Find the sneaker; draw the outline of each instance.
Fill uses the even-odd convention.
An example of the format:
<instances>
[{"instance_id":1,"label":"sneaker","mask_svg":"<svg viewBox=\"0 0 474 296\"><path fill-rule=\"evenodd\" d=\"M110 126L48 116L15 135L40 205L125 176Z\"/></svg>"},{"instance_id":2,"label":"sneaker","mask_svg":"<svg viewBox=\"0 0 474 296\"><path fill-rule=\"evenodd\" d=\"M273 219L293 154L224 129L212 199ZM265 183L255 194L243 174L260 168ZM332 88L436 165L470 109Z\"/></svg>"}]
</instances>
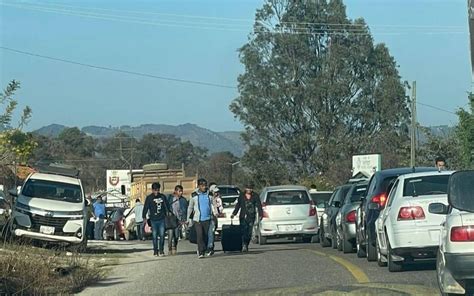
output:
<instances>
[{"instance_id":1,"label":"sneaker","mask_svg":"<svg viewBox=\"0 0 474 296\"><path fill-rule=\"evenodd\" d=\"M166 255L162 252L160 252L159 255L159 257L163 257Z\"/></svg>"},{"instance_id":2,"label":"sneaker","mask_svg":"<svg viewBox=\"0 0 474 296\"><path fill-rule=\"evenodd\" d=\"M200 259L204 258L204 254L203 253L199 253L198 259Z\"/></svg>"},{"instance_id":3,"label":"sneaker","mask_svg":"<svg viewBox=\"0 0 474 296\"><path fill-rule=\"evenodd\" d=\"M248 246L246 245L244 245L242 251L244 252L248 252Z\"/></svg>"},{"instance_id":4,"label":"sneaker","mask_svg":"<svg viewBox=\"0 0 474 296\"><path fill-rule=\"evenodd\" d=\"M211 251L210 249L206 255L208 257L212 256L214 254L214 250L211 249Z\"/></svg>"},{"instance_id":5,"label":"sneaker","mask_svg":"<svg viewBox=\"0 0 474 296\"><path fill-rule=\"evenodd\" d=\"M154 256L158 256L158 252L154 252L153 255Z\"/></svg>"}]
</instances>

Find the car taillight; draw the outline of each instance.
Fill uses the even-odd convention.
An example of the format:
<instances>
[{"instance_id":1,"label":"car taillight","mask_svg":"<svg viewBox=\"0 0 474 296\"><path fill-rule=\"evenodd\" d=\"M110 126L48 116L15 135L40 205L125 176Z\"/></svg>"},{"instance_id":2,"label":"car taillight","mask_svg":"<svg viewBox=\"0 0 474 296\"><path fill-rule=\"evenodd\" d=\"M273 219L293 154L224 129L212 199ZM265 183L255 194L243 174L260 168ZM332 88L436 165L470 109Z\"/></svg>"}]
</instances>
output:
<instances>
[{"instance_id":1,"label":"car taillight","mask_svg":"<svg viewBox=\"0 0 474 296\"><path fill-rule=\"evenodd\" d=\"M317 211L313 201L311 201L310 204L309 216L316 216Z\"/></svg>"},{"instance_id":2,"label":"car taillight","mask_svg":"<svg viewBox=\"0 0 474 296\"><path fill-rule=\"evenodd\" d=\"M266 204L264 203L262 203L263 214L263 218L269 218L268 212L266 210Z\"/></svg>"},{"instance_id":3,"label":"car taillight","mask_svg":"<svg viewBox=\"0 0 474 296\"><path fill-rule=\"evenodd\" d=\"M474 226L465 226L461 227L452 227L451 229L450 240L453 242L470 242L474 241Z\"/></svg>"},{"instance_id":4,"label":"car taillight","mask_svg":"<svg viewBox=\"0 0 474 296\"><path fill-rule=\"evenodd\" d=\"M420 220L425 219L425 216L423 208L419 206L412 206L410 207L401 207L399 210L398 217L397 221L406 220Z\"/></svg>"},{"instance_id":5,"label":"car taillight","mask_svg":"<svg viewBox=\"0 0 474 296\"><path fill-rule=\"evenodd\" d=\"M355 223L356 221L356 211L354 210L352 211L350 211L346 216L346 222L351 223Z\"/></svg>"},{"instance_id":6,"label":"car taillight","mask_svg":"<svg viewBox=\"0 0 474 296\"><path fill-rule=\"evenodd\" d=\"M372 203L376 203L379 204L380 207L384 207L387 200L387 196L386 193L381 193L381 194L374 196L371 200Z\"/></svg>"}]
</instances>

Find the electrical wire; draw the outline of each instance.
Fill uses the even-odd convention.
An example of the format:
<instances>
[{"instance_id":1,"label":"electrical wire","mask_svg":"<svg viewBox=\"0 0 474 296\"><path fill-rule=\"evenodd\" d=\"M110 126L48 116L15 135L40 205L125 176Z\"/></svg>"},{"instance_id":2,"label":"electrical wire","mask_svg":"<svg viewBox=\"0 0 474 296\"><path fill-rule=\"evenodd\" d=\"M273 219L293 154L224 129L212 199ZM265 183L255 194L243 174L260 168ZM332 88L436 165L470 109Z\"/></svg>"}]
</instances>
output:
<instances>
[{"instance_id":1,"label":"electrical wire","mask_svg":"<svg viewBox=\"0 0 474 296\"><path fill-rule=\"evenodd\" d=\"M436 110L448 113L455 115L457 115L456 113L445 109L428 104L427 104L417 101L416 103L422 106L428 107L433 109L437 109Z\"/></svg>"},{"instance_id":2,"label":"electrical wire","mask_svg":"<svg viewBox=\"0 0 474 296\"><path fill-rule=\"evenodd\" d=\"M54 61L76 65L86 67L103 70L127 74L144 77L175 82L207 86L222 88L231 89L236 89L237 87L229 85L220 84L200 81L183 79L178 78L174 78L144 73L120 69L83 63L65 59L48 56L39 54L16 49L3 46L0 46L0 49L7 51L13 52L19 54L42 58Z\"/></svg>"}]
</instances>

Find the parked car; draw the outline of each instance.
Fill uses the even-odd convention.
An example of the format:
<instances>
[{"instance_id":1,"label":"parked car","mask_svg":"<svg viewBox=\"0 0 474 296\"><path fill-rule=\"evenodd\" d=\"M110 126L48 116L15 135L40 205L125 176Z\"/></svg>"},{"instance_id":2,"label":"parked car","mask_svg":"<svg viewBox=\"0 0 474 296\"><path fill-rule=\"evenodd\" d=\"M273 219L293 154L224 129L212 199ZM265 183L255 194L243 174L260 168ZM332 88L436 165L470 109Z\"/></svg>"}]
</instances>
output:
<instances>
[{"instance_id":1,"label":"parked car","mask_svg":"<svg viewBox=\"0 0 474 296\"><path fill-rule=\"evenodd\" d=\"M397 168L384 170L375 172L370 179L367 189L362 199L361 204L356 213L356 241L357 257L366 257L368 261L373 261L377 260L375 221L379 217L380 211L384 208L390 188L398 177L401 175L417 172L437 171L437 169L433 167L419 167L415 168Z\"/></svg>"},{"instance_id":2,"label":"parked car","mask_svg":"<svg viewBox=\"0 0 474 296\"><path fill-rule=\"evenodd\" d=\"M218 219L218 223L216 231L219 235L222 229L222 225L226 224L230 224L239 225L239 218L234 218L231 222L231 216L237 202L239 196L241 192L239 188L235 186L229 185L218 185L219 191L221 195L222 200L224 209L222 214L219 215Z\"/></svg>"},{"instance_id":3,"label":"parked car","mask_svg":"<svg viewBox=\"0 0 474 296\"><path fill-rule=\"evenodd\" d=\"M388 263L389 272L402 271L405 262L414 260L435 258L439 247L439 235L444 217L439 215L429 213L429 205L433 203L439 203L447 205L447 190L449 178L453 172L449 171L429 172L408 174L400 176L394 184L388 197L387 204L376 221L377 240L376 238L377 260L380 266L384 266Z\"/></svg>"},{"instance_id":4,"label":"parked car","mask_svg":"<svg viewBox=\"0 0 474 296\"><path fill-rule=\"evenodd\" d=\"M108 215L108 218L105 224L103 232L104 232L103 239L109 240L113 240L128 239L128 232L125 227L125 209L123 208L113 209Z\"/></svg>"},{"instance_id":5,"label":"parked car","mask_svg":"<svg viewBox=\"0 0 474 296\"><path fill-rule=\"evenodd\" d=\"M336 238L337 246L338 250L342 251L345 253L349 253L353 251L355 247L355 242L356 230L355 226L356 218L356 210L360 205L360 201L362 196L365 192L367 188L368 182L365 182L353 184L346 195L341 207L336 217L337 236Z\"/></svg>"},{"instance_id":6,"label":"parked car","mask_svg":"<svg viewBox=\"0 0 474 296\"><path fill-rule=\"evenodd\" d=\"M262 203L263 213L262 219L259 223L256 231L259 243L265 245L268 239L289 237L300 238L305 242L314 242L318 229L318 224L316 208L310 197L306 187L291 185L286 185L282 186L265 187L260 195L260 199Z\"/></svg>"},{"instance_id":7,"label":"parked car","mask_svg":"<svg viewBox=\"0 0 474 296\"><path fill-rule=\"evenodd\" d=\"M451 175L448 185L448 207L443 203L432 203L429 207L429 213L438 215L443 219L437 256L436 270L440 291L444 295L472 293L474 289L474 200L471 195L474 191L474 171L459 171Z\"/></svg>"},{"instance_id":8,"label":"parked car","mask_svg":"<svg viewBox=\"0 0 474 296\"><path fill-rule=\"evenodd\" d=\"M310 189L309 191L311 199L312 199L316 207L317 211L318 217L322 217L323 213L324 213L325 205L327 204L333 193L333 191L318 191L315 189Z\"/></svg>"},{"instance_id":9,"label":"parked car","mask_svg":"<svg viewBox=\"0 0 474 296\"><path fill-rule=\"evenodd\" d=\"M325 207L324 212L320 218L320 222L319 224L320 228L319 233L319 240L322 247L332 246L333 248L337 248L336 233L336 217L341 205L341 204L352 185L350 184L346 184L336 188L328 203L327 203Z\"/></svg>"}]
</instances>

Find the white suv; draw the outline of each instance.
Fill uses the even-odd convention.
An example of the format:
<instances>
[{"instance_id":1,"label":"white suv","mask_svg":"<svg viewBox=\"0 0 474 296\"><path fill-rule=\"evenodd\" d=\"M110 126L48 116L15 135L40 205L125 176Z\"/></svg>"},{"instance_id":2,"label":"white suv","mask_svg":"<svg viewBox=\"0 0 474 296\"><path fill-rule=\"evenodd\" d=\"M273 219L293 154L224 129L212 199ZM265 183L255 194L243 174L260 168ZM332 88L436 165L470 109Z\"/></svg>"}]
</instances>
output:
<instances>
[{"instance_id":1,"label":"white suv","mask_svg":"<svg viewBox=\"0 0 474 296\"><path fill-rule=\"evenodd\" d=\"M447 204L447 189L450 176L453 172L449 171L440 172L434 171L408 174L400 176L395 182L389 194L386 206L380 214L375 223L377 238L376 242L378 262L381 267L388 263L389 272L401 271L405 262L420 259L435 258L439 247L439 238L443 216L429 213L429 205L435 203Z\"/></svg>"},{"instance_id":2,"label":"white suv","mask_svg":"<svg viewBox=\"0 0 474 296\"><path fill-rule=\"evenodd\" d=\"M77 177L67 176L50 173L33 173L26 180L19 195L15 192L9 192L14 196L16 196L12 214L12 222L11 231L14 236L28 238L47 242L62 243L75 246L80 251L85 250L87 243L87 239L85 235L87 214L85 204L83 189L81 182Z\"/></svg>"},{"instance_id":3,"label":"white suv","mask_svg":"<svg viewBox=\"0 0 474 296\"><path fill-rule=\"evenodd\" d=\"M440 246L437 256L437 275L439 287L443 295L448 294L463 294L467 293L471 296L474 291L474 200L473 196L474 188L474 171L461 171L453 174L450 179L448 189L448 197L449 207L441 203L435 203L430 205L430 213L437 214L445 221L442 225L442 229L439 242Z\"/></svg>"}]
</instances>

